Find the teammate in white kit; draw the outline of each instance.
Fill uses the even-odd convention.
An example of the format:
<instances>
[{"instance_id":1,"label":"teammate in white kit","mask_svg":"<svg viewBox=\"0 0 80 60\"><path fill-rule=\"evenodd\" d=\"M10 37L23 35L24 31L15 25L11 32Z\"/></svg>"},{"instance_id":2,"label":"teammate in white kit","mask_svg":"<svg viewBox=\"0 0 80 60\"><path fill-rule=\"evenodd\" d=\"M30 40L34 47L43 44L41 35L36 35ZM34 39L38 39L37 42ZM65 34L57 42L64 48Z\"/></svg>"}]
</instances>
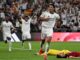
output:
<instances>
[{"instance_id":1,"label":"teammate in white kit","mask_svg":"<svg viewBox=\"0 0 80 60\"><path fill-rule=\"evenodd\" d=\"M21 20L22 26L21 24L22 32L22 47L24 43L24 41L28 40L27 41L29 40L28 44L29 46L29 50L31 50L32 49L30 41L31 39L30 28L31 18L28 16L23 16L25 17L21 18Z\"/></svg>"},{"instance_id":2,"label":"teammate in white kit","mask_svg":"<svg viewBox=\"0 0 80 60\"><path fill-rule=\"evenodd\" d=\"M47 11L43 12L40 17L40 19L42 22L42 27L41 34L41 38L42 40L40 49L38 54L42 54L43 52L43 46L46 40L47 43L46 44L45 52L46 54L49 49L50 42L53 34L53 28L56 22L56 21L60 19L60 16L56 13L55 12L55 6L53 4L49 4L47 7Z\"/></svg>"},{"instance_id":3,"label":"teammate in white kit","mask_svg":"<svg viewBox=\"0 0 80 60\"><path fill-rule=\"evenodd\" d=\"M1 27L3 34L3 38L6 44L8 40L9 43L9 51L11 51L11 29L15 30L14 29L14 28L12 24L9 20L9 16L6 16L6 17L5 21L2 22Z\"/></svg>"}]
</instances>

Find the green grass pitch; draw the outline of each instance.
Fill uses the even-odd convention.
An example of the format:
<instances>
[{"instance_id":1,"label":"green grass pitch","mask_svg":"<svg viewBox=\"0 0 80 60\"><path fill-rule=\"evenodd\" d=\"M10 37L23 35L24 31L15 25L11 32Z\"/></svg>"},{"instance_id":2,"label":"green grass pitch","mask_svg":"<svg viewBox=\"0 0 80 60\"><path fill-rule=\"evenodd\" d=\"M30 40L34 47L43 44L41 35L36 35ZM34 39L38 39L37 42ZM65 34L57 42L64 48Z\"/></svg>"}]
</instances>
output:
<instances>
[{"instance_id":1,"label":"green grass pitch","mask_svg":"<svg viewBox=\"0 0 80 60\"><path fill-rule=\"evenodd\" d=\"M44 60L43 56L41 56L33 55L39 50L40 46L40 42L36 42L32 41L32 49L34 50L29 51L31 50L23 50L24 48L27 49L28 49L28 45L26 41L23 48L22 45L21 47L21 43L13 43L13 48L11 52L8 51L8 44L3 43L5 42L0 42L0 60ZM80 42L52 42L50 46L51 49L60 49L58 50L67 49L73 51L80 51ZM77 59L67 59L69 58L65 59L61 59L57 58L54 56L48 56L48 60L80 60L79 58ZM20 48L21 49L16 49L16 48Z\"/></svg>"}]
</instances>

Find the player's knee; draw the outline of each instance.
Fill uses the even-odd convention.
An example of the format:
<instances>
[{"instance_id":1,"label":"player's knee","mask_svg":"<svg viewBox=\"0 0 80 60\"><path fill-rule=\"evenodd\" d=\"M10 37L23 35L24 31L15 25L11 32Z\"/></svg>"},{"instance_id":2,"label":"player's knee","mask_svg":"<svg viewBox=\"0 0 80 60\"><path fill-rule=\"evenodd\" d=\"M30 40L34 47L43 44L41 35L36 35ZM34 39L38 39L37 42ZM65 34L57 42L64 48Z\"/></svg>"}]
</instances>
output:
<instances>
[{"instance_id":1,"label":"player's knee","mask_svg":"<svg viewBox=\"0 0 80 60\"><path fill-rule=\"evenodd\" d=\"M42 42L45 42L45 39L42 39Z\"/></svg>"},{"instance_id":2,"label":"player's knee","mask_svg":"<svg viewBox=\"0 0 80 60\"><path fill-rule=\"evenodd\" d=\"M51 37L48 37L47 40L47 42L51 42Z\"/></svg>"}]
</instances>

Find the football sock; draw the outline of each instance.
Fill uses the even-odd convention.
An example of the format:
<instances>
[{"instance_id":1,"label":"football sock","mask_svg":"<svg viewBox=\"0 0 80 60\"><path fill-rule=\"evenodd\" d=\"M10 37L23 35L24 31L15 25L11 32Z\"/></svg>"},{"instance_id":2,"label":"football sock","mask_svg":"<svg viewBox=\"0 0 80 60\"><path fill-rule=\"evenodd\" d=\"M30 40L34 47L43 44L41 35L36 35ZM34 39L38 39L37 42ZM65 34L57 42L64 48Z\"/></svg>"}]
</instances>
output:
<instances>
[{"instance_id":1,"label":"football sock","mask_svg":"<svg viewBox=\"0 0 80 60\"><path fill-rule=\"evenodd\" d=\"M31 42L28 42L29 50L31 50L32 49Z\"/></svg>"},{"instance_id":2,"label":"football sock","mask_svg":"<svg viewBox=\"0 0 80 60\"><path fill-rule=\"evenodd\" d=\"M45 53L47 53L49 49L50 43L49 41L48 43L46 43L45 49Z\"/></svg>"},{"instance_id":3,"label":"football sock","mask_svg":"<svg viewBox=\"0 0 80 60\"><path fill-rule=\"evenodd\" d=\"M13 42L9 41L9 51L13 50L12 49L12 43Z\"/></svg>"},{"instance_id":4,"label":"football sock","mask_svg":"<svg viewBox=\"0 0 80 60\"><path fill-rule=\"evenodd\" d=\"M45 40L42 40L41 45L42 50L43 48L43 46L45 42Z\"/></svg>"}]
</instances>

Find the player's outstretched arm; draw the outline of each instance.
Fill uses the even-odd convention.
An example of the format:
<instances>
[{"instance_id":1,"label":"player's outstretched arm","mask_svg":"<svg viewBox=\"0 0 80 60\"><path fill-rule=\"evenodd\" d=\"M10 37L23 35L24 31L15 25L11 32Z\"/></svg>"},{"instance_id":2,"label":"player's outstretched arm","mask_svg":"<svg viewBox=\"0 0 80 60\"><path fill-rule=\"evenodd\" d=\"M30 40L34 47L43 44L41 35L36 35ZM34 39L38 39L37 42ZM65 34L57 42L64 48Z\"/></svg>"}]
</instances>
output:
<instances>
[{"instance_id":1,"label":"player's outstretched arm","mask_svg":"<svg viewBox=\"0 0 80 60\"><path fill-rule=\"evenodd\" d=\"M18 20L21 25L22 23L22 18L18 18L20 19Z\"/></svg>"},{"instance_id":2,"label":"player's outstretched arm","mask_svg":"<svg viewBox=\"0 0 80 60\"><path fill-rule=\"evenodd\" d=\"M43 16L45 17L40 17L40 19L39 17L40 21L48 21L50 19L48 15L48 17Z\"/></svg>"}]
</instances>

